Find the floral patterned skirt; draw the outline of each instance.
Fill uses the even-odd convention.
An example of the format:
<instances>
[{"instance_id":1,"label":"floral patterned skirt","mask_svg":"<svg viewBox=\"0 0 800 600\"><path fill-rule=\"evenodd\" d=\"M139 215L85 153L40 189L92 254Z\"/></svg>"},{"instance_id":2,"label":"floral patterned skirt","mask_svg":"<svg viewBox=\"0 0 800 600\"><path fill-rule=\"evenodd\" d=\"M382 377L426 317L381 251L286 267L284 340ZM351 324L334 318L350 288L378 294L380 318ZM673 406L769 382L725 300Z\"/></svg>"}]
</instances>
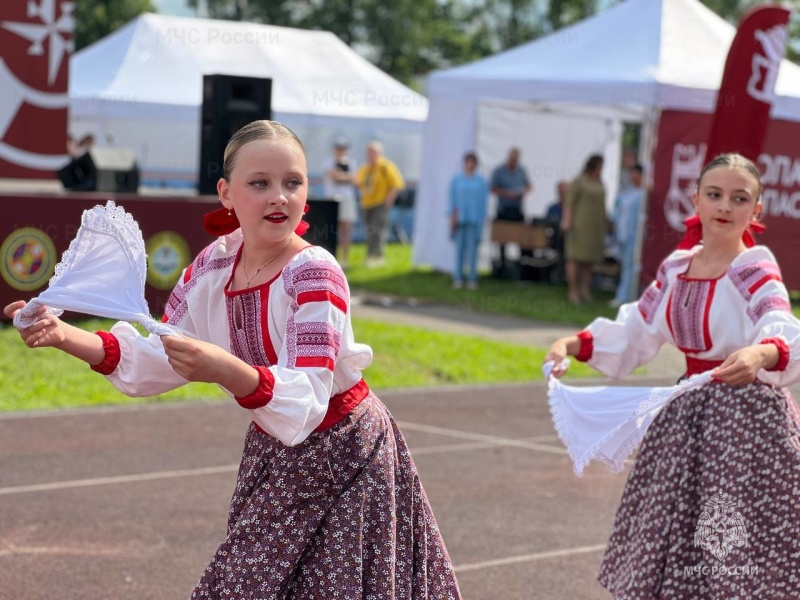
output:
<instances>
[{"instance_id":1,"label":"floral patterned skirt","mask_svg":"<svg viewBox=\"0 0 800 600\"><path fill-rule=\"evenodd\" d=\"M312 434L305 442L291 448L251 426L246 437L244 453L230 508L227 539L218 549L192 595L192 599L281 600L363 599L454 600L461 598L452 565L404 439L385 406L371 393L348 417L327 431Z\"/></svg>"},{"instance_id":2,"label":"floral patterned skirt","mask_svg":"<svg viewBox=\"0 0 800 600\"><path fill-rule=\"evenodd\" d=\"M800 598L800 419L797 406L787 390L758 383L740 387L715 382L674 399L649 428L624 491L611 537L600 571L599 582L618 599L666 599Z\"/></svg>"}]
</instances>

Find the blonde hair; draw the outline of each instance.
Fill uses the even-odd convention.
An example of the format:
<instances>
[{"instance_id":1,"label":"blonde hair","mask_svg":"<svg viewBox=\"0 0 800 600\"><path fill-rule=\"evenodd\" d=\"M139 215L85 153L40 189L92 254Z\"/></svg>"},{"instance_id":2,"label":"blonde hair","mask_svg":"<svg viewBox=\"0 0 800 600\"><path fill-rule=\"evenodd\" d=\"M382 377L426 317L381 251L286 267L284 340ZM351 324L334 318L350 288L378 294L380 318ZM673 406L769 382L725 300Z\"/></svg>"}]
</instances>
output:
<instances>
[{"instance_id":1,"label":"blonde hair","mask_svg":"<svg viewBox=\"0 0 800 600\"><path fill-rule=\"evenodd\" d=\"M223 163L223 178L229 180L234 167L237 154L244 145L253 141L262 140L288 141L296 144L305 155L305 149L297 135L284 125L275 121L259 120L250 123L241 128L232 136L225 149Z\"/></svg>"},{"instance_id":2,"label":"blonde hair","mask_svg":"<svg viewBox=\"0 0 800 600\"><path fill-rule=\"evenodd\" d=\"M740 154L736 153L725 153L717 156L708 163L705 166L701 172L697 182L697 189L699 190L701 180L706 173L715 168L723 167L742 170L754 177L758 185L758 189L756 201L760 202L763 189L760 172L757 167L752 161Z\"/></svg>"}]
</instances>

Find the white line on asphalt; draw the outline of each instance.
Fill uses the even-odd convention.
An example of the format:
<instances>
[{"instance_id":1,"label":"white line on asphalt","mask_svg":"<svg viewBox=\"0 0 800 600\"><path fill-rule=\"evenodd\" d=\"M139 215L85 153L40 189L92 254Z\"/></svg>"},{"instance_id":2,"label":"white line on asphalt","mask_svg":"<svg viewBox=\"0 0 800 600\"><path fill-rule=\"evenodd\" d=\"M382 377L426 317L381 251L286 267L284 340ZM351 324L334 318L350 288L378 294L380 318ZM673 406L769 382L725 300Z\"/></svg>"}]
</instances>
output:
<instances>
[{"instance_id":1,"label":"white line on asphalt","mask_svg":"<svg viewBox=\"0 0 800 600\"><path fill-rule=\"evenodd\" d=\"M484 442L472 442L470 443L454 444L422 447L418 448L411 446L411 452L412 456L416 456L426 454L434 454L452 452L467 451L471 450L491 448L497 446L495 444Z\"/></svg>"},{"instance_id":2,"label":"white line on asphalt","mask_svg":"<svg viewBox=\"0 0 800 600\"><path fill-rule=\"evenodd\" d=\"M500 437L439 427L407 422L397 422L402 430L406 430L443 435L456 438L465 439L497 445L517 447L555 454L567 454L564 448L527 441Z\"/></svg>"},{"instance_id":3,"label":"white line on asphalt","mask_svg":"<svg viewBox=\"0 0 800 600\"><path fill-rule=\"evenodd\" d=\"M606 549L606 544L601 545L585 546L567 549L550 551L524 555L513 556L505 558L479 562L456 566L455 571L460 574L465 572L495 567L561 557L598 552Z\"/></svg>"},{"instance_id":4,"label":"white line on asphalt","mask_svg":"<svg viewBox=\"0 0 800 600\"><path fill-rule=\"evenodd\" d=\"M0 488L0 495L4 495L45 491L113 484L145 481L169 478L197 476L234 472L238 470L239 464L201 468L154 472L141 474L87 479L18 486Z\"/></svg>"},{"instance_id":5,"label":"white line on asphalt","mask_svg":"<svg viewBox=\"0 0 800 600\"><path fill-rule=\"evenodd\" d=\"M153 472L140 474L65 481L57 482L0 488L0 495L5 495L58 490L74 488L137 482L178 477L184 477L210 475L235 471L238 469L238 465L224 465L215 467ZM432 446L426 446L412 449L412 456L465 451L490 448L497 446L498 442L481 441L469 443Z\"/></svg>"}]
</instances>

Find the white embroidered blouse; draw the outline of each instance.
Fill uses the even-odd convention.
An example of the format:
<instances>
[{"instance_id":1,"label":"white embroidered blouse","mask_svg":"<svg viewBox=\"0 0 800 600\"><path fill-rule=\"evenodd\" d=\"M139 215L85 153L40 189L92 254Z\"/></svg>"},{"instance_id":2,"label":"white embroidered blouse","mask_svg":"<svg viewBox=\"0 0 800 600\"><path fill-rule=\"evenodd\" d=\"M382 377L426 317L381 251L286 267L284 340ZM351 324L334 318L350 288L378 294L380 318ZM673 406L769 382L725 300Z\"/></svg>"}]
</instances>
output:
<instances>
[{"instance_id":1,"label":"white embroidered blouse","mask_svg":"<svg viewBox=\"0 0 800 600\"><path fill-rule=\"evenodd\" d=\"M340 266L326 250L315 246L305 248L294 256L275 279L262 285L239 291L229 291L230 283L243 241L240 229L206 247L185 271L172 293L165 312L169 323L178 326L189 335L217 345L251 365L268 367L274 381L271 400L262 407L252 409L253 419L262 429L288 445L295 445L306 439L323 420L331 397L348 390L361 380L361 371L371 363L372 351L369 346L355 342L351 324L349 287ZM159 394L187 383L169 365L158 335L143 337L129 323L119 322L110 331L119 340L120 358L118 366L107 378L125 394L135 396Z\"/></svg>"},{"instance_id":2,"label":"white embroidered blouse","mask_svg":"<svg viewBox=\"0 0 800 600\"><path fill-rule=\"evenodd\" d=\"M656 277L638 302L622 305L614 322L604 318L597 319L580 335L582 344L579 358L610 377L621 378L653 359L664 342L672 344L685 353L687 358L708 361L723 361L736 350L768 340L777 344L780 356L777 365L771 370L760 370L758 380L783 387L800 380L800 321L792 315L788 293L782 282L779 268L773 254L765 246L753 246L737 256L724 275L716 279L691 279L685 276L694 255L701 249L699 245L689 250L676 250L661 264Z\"/></svg>"}]
</instances>

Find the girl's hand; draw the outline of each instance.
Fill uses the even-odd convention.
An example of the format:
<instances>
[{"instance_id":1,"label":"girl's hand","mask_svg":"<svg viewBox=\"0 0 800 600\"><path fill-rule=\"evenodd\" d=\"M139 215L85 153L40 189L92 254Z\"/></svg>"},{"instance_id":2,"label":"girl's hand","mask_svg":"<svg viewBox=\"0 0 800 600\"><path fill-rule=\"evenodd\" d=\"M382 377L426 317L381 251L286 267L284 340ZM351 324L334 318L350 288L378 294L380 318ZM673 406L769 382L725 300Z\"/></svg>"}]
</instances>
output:
<instances>
[{"instance_id":1,"label":"girl's hand","mask_svg":"<svg viewBox=\"0 0 800 600\"><path fill-rule=\"evenodd\" d=\"M161 338L163 347L169 359L169 363L175 371L186 380L195 382L222 383L224 379L231 355L216 345L199 340L178 336L167 335Z\"/></svg>"},{"instance_id":2,"label":"girl's hand","mask_svg":"<svg viewBox=\"0 0 800 600\"><path fill-rule=\"evenodd\" d=\"M734 385L746 385L754 382L760 369L770 366L770 362L775 363L773 354L777 354L775 347L768 344L748 346L731 354L723 363L713 371L712 375L722 382Z\"/></svg>"},{"instance_id":3,"label":"girl's hand","mask_svg":"<svg viewBox=\"0 0 800 600\"><path fill-rule=\"evenodd\" d=\"M553 343L548 353L544 358L543 365L551 361L555 363L554 364L551 374L557 378L561 377L568 371L568 365L562 368L562 364L568 355L567 344L565 340L561 339Z\"/></svg>"},{"instance_id":4,"label":"girl's hand","mask_svg":"<svg viewBox=\"0 0 800 600\"><path fill-rule=\"evenodd\" d=\"M66 331L63 322L54 315L47 313L47 306L42 306L33 314L38 320L31 326L19 331L21 337L27 346L32 348L51 347L59 347L66 340ZM26 303L21 300L7 305L4 309L4 314L8 317L13 319L16 314L25 307Z\"/></svg>"}]
</instances>

